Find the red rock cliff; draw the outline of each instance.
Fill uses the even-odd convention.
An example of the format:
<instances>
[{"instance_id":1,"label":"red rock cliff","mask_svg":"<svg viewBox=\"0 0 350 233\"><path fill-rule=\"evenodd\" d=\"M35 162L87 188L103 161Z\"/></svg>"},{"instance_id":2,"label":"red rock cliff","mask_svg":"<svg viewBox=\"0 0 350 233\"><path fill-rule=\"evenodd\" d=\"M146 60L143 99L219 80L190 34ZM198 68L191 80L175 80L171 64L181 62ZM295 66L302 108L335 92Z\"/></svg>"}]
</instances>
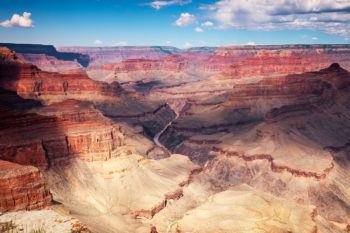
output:
<instances>
[{"instance_id":1,"label":"red rock cliff","mask_svg":"<svg viewBox=\"0 0 350 233\"><path fill-rule=\"evenodd\" d=\"M28 210L41 209L45 207L51 203L52 197L50 193L42 175L38 169L34 167L30 166L24 166L0 160L0 212L3 212L19 210Z\"/></svg>"}]
</instances>

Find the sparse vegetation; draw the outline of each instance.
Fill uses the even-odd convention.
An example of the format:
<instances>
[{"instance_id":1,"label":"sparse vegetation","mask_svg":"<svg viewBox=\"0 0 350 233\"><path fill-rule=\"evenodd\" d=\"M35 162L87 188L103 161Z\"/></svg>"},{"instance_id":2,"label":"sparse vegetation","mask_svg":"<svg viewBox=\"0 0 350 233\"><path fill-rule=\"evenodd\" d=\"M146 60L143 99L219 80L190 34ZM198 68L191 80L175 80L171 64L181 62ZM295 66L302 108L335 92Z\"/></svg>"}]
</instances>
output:
<instances>
[{"instance_id":1,"label":"sparse vegetation","mask_svg":"<svg viewBox=\"0 0 350 233\"><path fill-rule=\"evenodd\" d=\"M17 232L16 227L16 225L12 222L14 221L8 221L10 222L6 222L0 223L0 233L15 233Z\"/></svg>"},{"instance_id":2,"label":"sparse vegetation","mask_svg":"<svg viewBox=\"0 0 350 233\"><path fill-rule=\"evenodd\" d=\"M33 229L29 232L32 233L45 233L45 228L44 230L43 226L40 227L36 229Z\"/></svg>"},{"instance_id":3,"label":"sparse vegetation","mask_svg":"<svg viewBox=\"0 0 350 233\"><path fill-rule=\"evenodd\" d=\"M76 223L75 225L74 223L72 230L71 228L71 233L91 233L91 231L84 225L82 225L78 223Z\"/></svg>"}]
</instances>

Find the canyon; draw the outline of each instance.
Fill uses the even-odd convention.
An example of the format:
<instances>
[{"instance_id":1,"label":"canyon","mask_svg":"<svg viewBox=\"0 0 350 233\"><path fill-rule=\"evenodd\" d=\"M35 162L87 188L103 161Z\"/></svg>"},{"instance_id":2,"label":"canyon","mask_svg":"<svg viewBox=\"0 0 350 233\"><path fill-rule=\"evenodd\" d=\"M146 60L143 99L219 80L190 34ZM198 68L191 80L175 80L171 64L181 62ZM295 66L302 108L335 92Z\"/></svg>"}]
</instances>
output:
<instances>
[{"instance_id":1,"label":"canyon","mask_svg":"<svg viewBox=\"0 0 350 233\"><path fill-rule=\"evenodd\" d=\"M48 45L0 44L0 230L7 224L18 230L27 227L34 229L44 222L47 231L57 232L140 233L252 232L297 233L345 233L350 231L350 77L350 45L268 45L189 48L185 50L163 46L140 47L134 46L110 47L66 47L58 48Z\"/></svg>"}]
</instances>

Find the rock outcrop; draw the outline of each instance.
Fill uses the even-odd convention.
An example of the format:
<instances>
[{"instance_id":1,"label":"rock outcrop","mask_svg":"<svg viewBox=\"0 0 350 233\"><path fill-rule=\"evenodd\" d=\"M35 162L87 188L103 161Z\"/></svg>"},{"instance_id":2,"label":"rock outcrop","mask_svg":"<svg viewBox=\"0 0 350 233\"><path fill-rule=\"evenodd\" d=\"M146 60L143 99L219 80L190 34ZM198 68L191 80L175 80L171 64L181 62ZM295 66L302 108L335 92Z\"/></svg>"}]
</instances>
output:
<instances>
[{"instance_id":1,"label":"rock outcrop","mask_svg":"<svg viewBox=\"0 0 350 233\"><path fill-rule=\"evenodd\" d=\"M48 103L59 102L69 99L86 100L94 102L112 102L118 101L118 97L123 91L118 83L110 84L103 83L91 80L85 75L81 73L65 74L53 73L42 71L35 66L24 62L17 57L0 61L0 87L9 90L16 91L21 96L25 98L38 99ZM3 57L8 56L10 50L6 51L3 47L2 51Z\"/></svg>"},{"instance_id":2,"label":"rock outcrop","mask_svg":"<svg viewBox=\"0 0 350 233\"><path fill-rule=\"evenodd\" d=\"M5 161L0 160L0 212L3 212L19 210L32 210L41 209L49 205L52 201L52 197L46 184L43 176L40 171L36 168L32 166L25 166Z\"/></svg>"},{"instance_id":3,"label":"rock outcrop","mask_svg":"<svg viewBox=\"0 0 350 233\"><path fill-rule=\"evenodd\" d=\"M70 158L78 158L89 161L100 160L106 160L114 156L112 151L119 146L124 144L123 134L119 125L113 123L104 118L98 110L92 108L91 105L72 100L58 104L54 104L38 109L33 109L31 113L25 113L21 114L13 113L9 113L1 117L2 123L0 137L1 159L15 162L20 164L33 165L43 168L47 168L51 166L67 164Z\"/></svg>"},{"instance_id":4,"label":"rock outcrop","mask_svg":"<svg viewBox=\"0 0 350 233\"><path fill-rule=\"evenodd\" d=\"M317 232L317 225L316 221L317 213L315 209L311 206L301 206L294 202L284 200L275 197L266 193L259 193L245 186L233 188L210 197L207 202L188 212L178 223L177 232L210 233L215 232L219 233L228 232L250 232L254 233L263 232L289 232L312 233Z\"/></svg>"},{"instance_id":5,"label":"rock outcrop","mask_svg":"<svg viewBox=\"0 0 350 233\"><path fill-rule=\"evenodd\" d=\"M87 67L90 61L90 57L87 55L79 54L81 53L63 52L57 51L55 47L51 45L29 44L20 44L4 43L0 43L0 47L6 47L17 53L23 55L21 54L26 55L26 61L30 63L36 63L37 59L37 55L47 55L41 58L49 58L53 57L57 59L58 60L65 61L76 62L82 66ZM40 62L34 65L39 65L40 68L44 68L46 67L43 63L43 66L40 66ZM31 55L35 55L33 57L29 56Z\"/></svg>"}]
</instances>

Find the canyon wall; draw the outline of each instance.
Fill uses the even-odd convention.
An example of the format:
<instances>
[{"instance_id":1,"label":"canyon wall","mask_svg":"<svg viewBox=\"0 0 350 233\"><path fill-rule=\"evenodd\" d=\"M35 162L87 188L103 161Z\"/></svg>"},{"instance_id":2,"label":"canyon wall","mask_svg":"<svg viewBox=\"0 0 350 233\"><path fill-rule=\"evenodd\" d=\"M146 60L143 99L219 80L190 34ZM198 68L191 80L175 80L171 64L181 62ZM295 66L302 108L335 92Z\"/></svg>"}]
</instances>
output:
<instances>
[{"instance_id":1,"label":"canyon wall","mask_svg":"<svg viewBox=\"0 0 350 233\"><path fill-rule=\"evenodd\" d=\"M41 209L45 207L51 203L52 197L43 176L37 168L30 166L24 166L9 162L0 160L0 168L1 166L0 175L0 212L4 212L18 210L28 210Z\"/></svg>"}]
</instances>

